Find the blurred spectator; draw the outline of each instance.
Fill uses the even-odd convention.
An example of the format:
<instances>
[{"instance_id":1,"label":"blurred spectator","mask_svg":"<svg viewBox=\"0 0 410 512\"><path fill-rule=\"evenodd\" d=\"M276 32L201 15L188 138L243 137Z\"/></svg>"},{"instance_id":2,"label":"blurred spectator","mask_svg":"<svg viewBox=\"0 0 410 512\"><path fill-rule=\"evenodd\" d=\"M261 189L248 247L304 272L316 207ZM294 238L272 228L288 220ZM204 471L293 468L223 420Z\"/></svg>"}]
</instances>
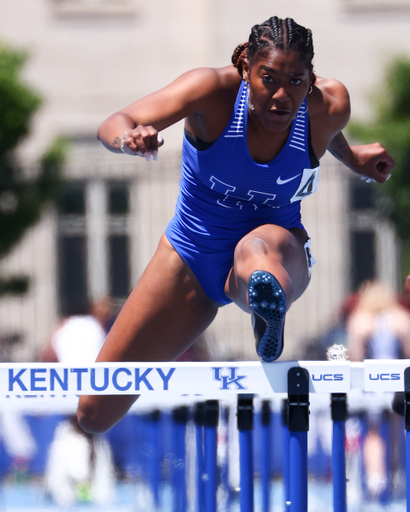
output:
<instances>
[{"instance_id":1,"label":"blurred spectator","mask_svg":"<svg viewBox=\"0 0 410 512\"><path fill-rule=\"evenodd\" d=\"M409 274L406 278L404 288L404 293L408 295L410 294L410 276Z\"/></svg>"},{"instance_id":2,"label":"blurred spectator","mask_svg":"<svg viewBox=\"0 0 410 512\"><path fill-rule=\"evenodd\" d=\"M62 362L66 364L70 364L74 363L78 364L94 362L103 343L106 335L111 325L111 320L113 316L113 310L111 300L106 296L91 303L90 307L84 306L80 306L72 310L72 314L63 320L52 334L49 340L45 345L40 355L40 360L50 362Z\"/></svg>"},{"instance_id":3,"label":"blurred spectator","mask_svg":"<svg viewBox=\"0 0 410 512\"><path fill-rule=\"evenodd\" d=\"M4 444L4 448L7 454L10 458L10 463L12 470L12 474L16 479L27 478L30 460L36 453L38 448L25 417L19 409L8 408L0 413L0 437Z\"/></svg>"},{"instance_id":4,"label":"blurred spectator","mask_svg":"<svg viewBox=\"0 0 410 512\"><path fill-rule=\"evenodd\" d=\"M403 293L399 298L400 304L406 309L410 312L410 275L408 275L405 280L404 286ZM393 403L393 409L398 415L404 416L404 403L405 399L404 392L396 392Z\"/></svg>"},{"instance_id":5,"label":"blurred spectator","mask_svg":"<svg viewBox=\"0 0 410 512\"><path fill-rule=\"evenodd\" d=\"M45 475L45 486L52 499L59 505L67 506L79 502L93 502L104 504L110 501L113 495L115 481L112 457L109 445L104 437L87 434L79 428L76 416L72 415L58 425L49 453ZM112 317L112 306L109 297L105 297L92 303L89 308L79 308L70 316L63 320L51 336L41 355L41 359L50 362L61 362L65 364L86 365L94 362L106 336L108 323Z\"/></svg>"},{"instance_id":6,"label":"blurred spectator","mask_svg":"<svg viewBox=\"0 0 410 512\"><path fill-rule=\"evenodd\" d=\"M327 360L327 352L328 348L334 345L342 345L347 346L347 323L352 313L356 308L359 298L359 293L356 292L346 297L339 309L336 313L332 322L323 334L303 340L300 346L297 358L303 360Z\"/></svg>"},{"instance_id":7,"label":"blurred spectator","mask_svg":"<svg viewBox=\"0 0 410 512\"><path fill-rule=\"evenodd\" d=\"M106 295L99 299L92 302L90 309L90 313L93 317L99 321L107 335L112 326L114 322L115 318L113 304L110 296Z\"/></svg>"},{"instance_id":8,"label":"blurred spectator","mask_svg":"<svg viewBox=\"0 0 410 512\"><path fill-rule=\"evenodd\" d=\"M400 299L400 304L405 308L410 311L410 275L406 277L404 285L403 294L400 296L399 301Z\"/></svg>"},{"instance_id":9,"label":"blurred spectator","mask_svg":"<svg viewBox=\"0 0 410 512\"><path fill-rule=\"evenodd\" d=\"M115 473L113 465L112 456L108 442L102 437L84 433L79 427L75 417L71 415L66 421L62 421L57 427L52 445L49 452L45 474L45 484L47 492L55 503L61 506L68 506L80 502L91 502L106 506L112 499L115 485Z\"/></svg>"},{"instance_id":10,"label":"blurred spectator","mask_svg":"<svg viewBox=\"0 0 410 512\"><path fill-rule=\"evenodd\" d=\"M392 289L384 283L374 281L366 283L359 291L359 299L356 307L347 321L348 347L348 355L351 361L362 361L366 359L394 359L410 357L410 313L399 302L398 298ZM363 460L369 497L375 500L382 500L382 496L388 491L387 447L380 434L381 414L377 411L368 415L368 431L363 444ZM405 282L410 286L410 280Z\"/></svg>"},{"instance_id":11,"label":"blurred spectator","mask_svg":"<svg viewBox=\"0 0 410 512\"><path fill-rule=\"evenodd\" d=\"M366 358L377 359L410 358L410 314L399 304L398 299L393 291L388 285L376 281L367 283L359 291L360 295L357 305L347 322L348 346L348 355L351 361L362 361Z\"/></svg>"}]
</instances>

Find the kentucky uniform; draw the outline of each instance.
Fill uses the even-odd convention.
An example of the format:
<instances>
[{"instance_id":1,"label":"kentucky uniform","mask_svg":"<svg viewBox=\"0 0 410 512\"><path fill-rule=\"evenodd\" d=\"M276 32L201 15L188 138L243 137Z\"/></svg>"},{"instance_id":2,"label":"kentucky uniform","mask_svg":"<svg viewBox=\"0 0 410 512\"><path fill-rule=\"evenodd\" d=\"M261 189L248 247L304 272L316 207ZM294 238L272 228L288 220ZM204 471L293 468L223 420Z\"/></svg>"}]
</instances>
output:
<instances>
[{"instance_id":1,"label":"kentucky uniform","mask_svg":"<svg viewBox=\"0 0 410 512\"><path fill-rule=\"evenodd\" d=\"M166 236L177 252L193 271L207 295L217 303L226 304L231 302L224 292L224 285L233 263L234 250L240 239L257 227L264 224L275 224L288 229L302 227L299 201L316 191L319 175L319 163L310 148L308 115L306 98L292 124L291 131L283 150L270 162L265 164L256 163L250 155L247 144L248 90L243 80L239 90L232 115L227 126L219 138L205 150L198 150L184 134L180 190L175 213L166 230Z\"/></svg>"}]
</instances>

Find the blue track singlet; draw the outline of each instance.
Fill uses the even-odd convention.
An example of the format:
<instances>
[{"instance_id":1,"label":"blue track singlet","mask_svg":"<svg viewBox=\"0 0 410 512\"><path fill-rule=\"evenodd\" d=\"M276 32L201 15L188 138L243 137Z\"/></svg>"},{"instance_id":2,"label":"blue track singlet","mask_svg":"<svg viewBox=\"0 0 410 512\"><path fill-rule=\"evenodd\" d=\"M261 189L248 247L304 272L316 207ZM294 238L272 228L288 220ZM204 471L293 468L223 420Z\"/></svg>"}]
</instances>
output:
<instances>
[{"instance_id":1,"label":"blue track singlet","mask_svg":"<svg viewBox=\"0 0 410 512\"><path fill-rule=\"evenodd\" d=\"M250 155L247 143L247 126L248 112L247 103L248 89L242 81L229 123L221 135L208 149L201 151L195 148L184 135L180 189L175 213L166 230L167 238L178 253L193 271L207 295L219 304L227 304L231 302L224 292L225 281L232 266L235 247L241 238L257 227L264 224L275 224L288 229L301 227L300 201L316 190L319 177L319 165L317 161L312 166L309 156L309 127L306 98L294 120L285 146L271 162L264 164L256 163Z\"/></svg>"}]
</instances>

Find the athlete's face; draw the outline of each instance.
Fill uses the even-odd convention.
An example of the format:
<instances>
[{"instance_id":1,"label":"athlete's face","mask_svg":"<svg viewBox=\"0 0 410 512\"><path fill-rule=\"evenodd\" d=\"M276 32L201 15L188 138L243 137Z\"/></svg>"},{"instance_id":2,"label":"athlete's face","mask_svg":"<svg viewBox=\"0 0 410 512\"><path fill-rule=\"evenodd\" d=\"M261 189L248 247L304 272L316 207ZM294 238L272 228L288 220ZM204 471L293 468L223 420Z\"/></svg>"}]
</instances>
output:
<instances>
[{"instance_id":1,"label":"athlete's face","mask_svg":"<svg viewBox=\"0 0 410 512\"><path fill-rule=\"evenodd\" d=\"M266 129L276 131L283 131L289 127L306 97L312 78L312 73L306 66L306 62L300 59L296 52L273 49L265 56L256 58L250 67L244 66L244 78L249 81L250 89L250 100L254 107L254 113Z\"/></svg>"}]
</instances>

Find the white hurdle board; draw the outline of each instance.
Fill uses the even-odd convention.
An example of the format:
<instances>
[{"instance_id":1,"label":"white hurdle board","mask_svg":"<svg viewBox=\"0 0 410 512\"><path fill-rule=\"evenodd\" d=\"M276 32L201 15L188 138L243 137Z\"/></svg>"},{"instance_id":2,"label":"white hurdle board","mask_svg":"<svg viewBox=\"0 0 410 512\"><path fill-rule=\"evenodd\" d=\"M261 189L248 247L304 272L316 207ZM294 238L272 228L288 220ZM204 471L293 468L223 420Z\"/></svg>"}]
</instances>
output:
<instances>
[{"instance_id":1,"label":"white hurdle board","mask_svg":"<svg viewBox=\"0 0 410 512\"><path fill-rule=\"evenodd\" d=\"M87 366L69 366L58 363L0 363L0 400L14 396L32 397L94 395L102 394L169 395L200 395L218 399L230 394L248 393L268 397L275 394L287 393L287 375L290 368L295 367L307 368L309 375L309 393L347 393L352 389L370 392L389 392L404 391L404 370L410 366L410 360L365 360L364 363L351 363L347 361L291 361L267 363L254 361L248 362L203 362L97 363Z\"/></svg>"},{"instance_id":2,"label":"white hurdle board","mask_svg":"<svg viewBox=\"0 0 410 512\"><path fill-rule=\"evenodd\" d=\"M406 359L399 360L365 360L364 365L364 390L370 392L391 392L404 391L404 372L406 368L410 366L410 360Z\"/></svg>"},{"instance_id":3,"label":"white hurdle board","mask_svg":"<svg viewBox=\"0 0 410 512\"><path fill-rule=\"evenodd\" d=\"M221 398L230 393L248 393L268 396L278 393L287 393L287 372L292 367L302 367L309 371L311 393L323 393L346 392L350 391L350 366L349 362L301 361L287 361L270 363L256 362L215 362L197 363L193 362L165 363L98 363L88 366L69 366L57 363L0 363L0 397L23 396L44 396L116 394L174 394L205 395L211 398Z\"/></svg>"}]
</instances>

